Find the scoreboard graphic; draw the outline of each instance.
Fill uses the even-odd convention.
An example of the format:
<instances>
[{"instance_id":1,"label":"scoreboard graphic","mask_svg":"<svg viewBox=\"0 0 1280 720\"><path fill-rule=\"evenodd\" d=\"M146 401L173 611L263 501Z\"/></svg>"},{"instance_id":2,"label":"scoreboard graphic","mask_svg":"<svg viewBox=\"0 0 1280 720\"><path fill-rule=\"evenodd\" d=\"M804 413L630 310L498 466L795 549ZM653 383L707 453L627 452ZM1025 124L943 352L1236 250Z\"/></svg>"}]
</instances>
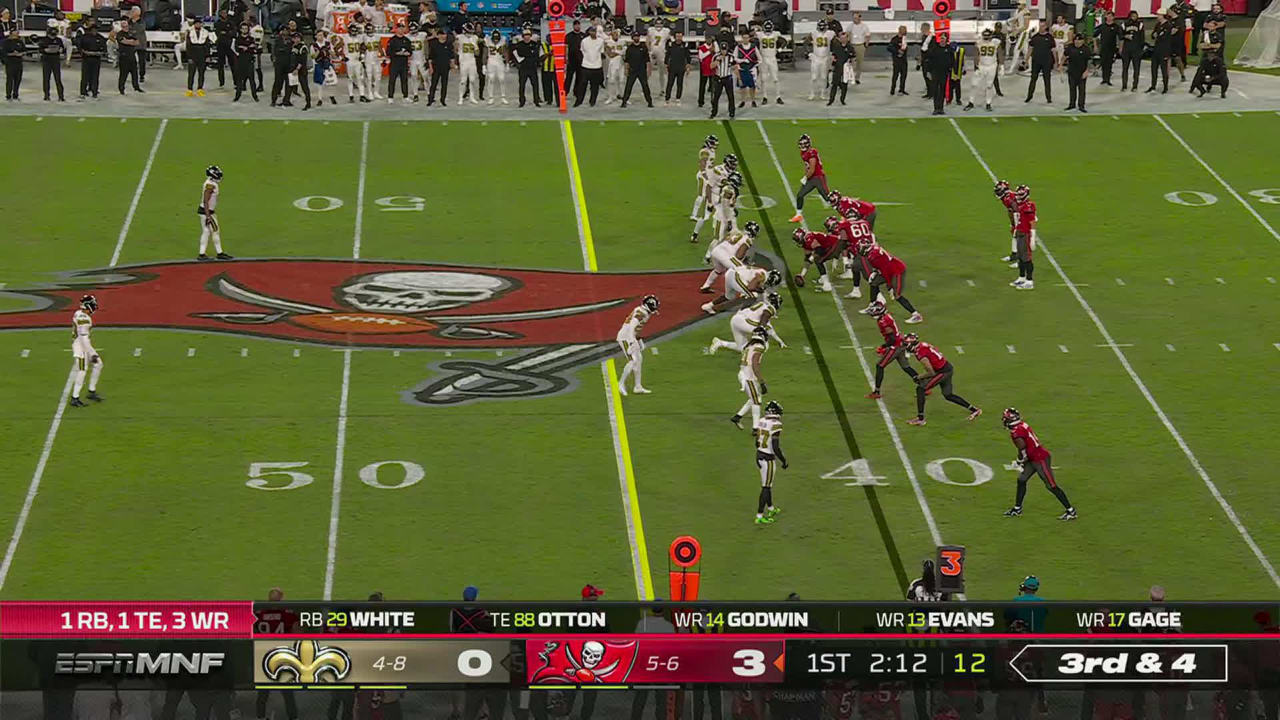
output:
<instances>
[{"instance_id":1,"label":"scoreboard graphic","mask_svg":"<svg viewBox=\"0 0 1280 720\"><path fill-rule=\"evenodd\" d=\"M424 689L472 686L567 690L686 687L704 685L773 688L814 688L837 682L968 682L993 690L1038 687L1065 689L1113 683L1210 689L1242 687L1280 690L1280 634L1272 620L1280 608L1262 603L1190 603L1160 606L1088 603L728 603L454 604L444 603L378 603L0 602L0 692L85 687L108 677L113 687L264 689Z\"/></svg>"}]
</instances>

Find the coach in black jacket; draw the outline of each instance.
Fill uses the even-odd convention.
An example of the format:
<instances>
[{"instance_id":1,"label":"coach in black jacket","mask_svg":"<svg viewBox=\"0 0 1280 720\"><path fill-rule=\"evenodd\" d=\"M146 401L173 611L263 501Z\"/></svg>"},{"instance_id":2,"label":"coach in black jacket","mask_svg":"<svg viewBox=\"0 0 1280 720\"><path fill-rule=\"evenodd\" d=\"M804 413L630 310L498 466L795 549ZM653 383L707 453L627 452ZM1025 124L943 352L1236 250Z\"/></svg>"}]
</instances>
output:
<instances>
[{"instance_id":1,"label":"coach in black jacket","mask_svg":"<svg viewBox=\"0 0 1280 720\"><path fill-rule=\"evenodd\" d=\"M894 96L895 92L906 95L905 85L908 63L907 55L908 51L907 29L905 25L898 27L898 33L888 43L889 52L892 60L892 73L890 87L890 95Z\"/></svg>"},{"instance_id":2,"label":"coach in black jacket","mask_svg":"<svg viewBox=\"0 0 1280 720\"><path fill-rule=\"evenodd\" d=\"M512 53L517 65L519 77L519 106L523 108L526 103L526 95L525 86L526 82L531 86L535 106L541 106L538 83L538 74L540 43L534 39L531 31L527 29L523 31L522 39L512 45Z\"/></svg>"},{"instance_id":3,"label":"coach in black jacket","mask_svg":"<svg viewBox=\"0 0 1280 720\"><path fill-rule=\"evenodd\" d=\"M280 94L284 91L293 63L292 36L282 29L278 35L272 47L273 83L270 105L273 107L277 106ZM292 105L287 96L282 104L287 107Z\"/></svg>"},{"instance_id":4,"label":"coach in black jacket","mask_svg":"<svg viewBox=\"0 0 1280 720\"><path fill-rule=\"evenodd\" d=\"M949 48L949 37L944 33L939 33L933 37L924 52L923 64L930 83L928 94L933 100L933 115L944 115L943 109L946 98L946 87L953 61L952 53Z\"/></svg>"},{"instance_id":5,"label":"coach in black jacket","mask_svg":"<svg viewBox=\"0 0 1280 720\"><path fill-rule=\"evenodd\" d=\"M636 82L640 83L648 107L653 108L652 98L648 82L649 63L650 59L643 35L637 34L633 36L633 43L626 48L623 59L627 67L627 77L621 107L626 108L633 87Z\"/></svg>"},{"instance_id":6,"label":"coach in black jacket","mask_svg":"<svg viewBox=\"0 0 1280 720\"><path fill-rule=\"evenodd\" d=\"M1111 78L1114 61L1118 53L1119 43L1121 35L1121 27L1115 23L1115 16L1113 12L1107 11L1104 17L1104 22L1098 29L1101 78L1100 85L1112 85Z\"/></svg>"},{"instance_id":7,"label":"coach in black jacket","mask_svg":"<svg viewBox=\"0 0 1280 720\"><path fill-rule=\"evenodd\" d=\"M1055 41L1050 31L1049 23L1042 21L1038 32L1031 37L1028 42L1028 50L1031 60L1031 67L1030 78L1025 102L1030 102L1034 95L1037 81L1042 78L1046 101L1051 103L1051 71L1055 65L1054 61Z\"/></svg>"}]
</instances>

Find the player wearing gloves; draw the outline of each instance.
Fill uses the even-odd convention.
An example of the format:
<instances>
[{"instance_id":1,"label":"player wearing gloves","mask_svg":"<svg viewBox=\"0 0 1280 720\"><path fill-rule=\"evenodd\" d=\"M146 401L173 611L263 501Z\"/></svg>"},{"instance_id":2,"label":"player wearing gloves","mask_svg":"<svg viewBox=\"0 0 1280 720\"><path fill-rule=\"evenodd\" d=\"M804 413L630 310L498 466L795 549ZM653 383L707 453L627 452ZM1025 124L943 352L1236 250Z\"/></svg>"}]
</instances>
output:
<instances>
[{"instance_id":1,"label":"player wearing gloves","mask_svg":"<svg viewBox=\"0 0 1280 720\"><path fill-rule=\"evenodd\" d=\"M1058 485L1052 471L1050 453L1040 442L1035 433L1023 419L1017 409L1011 407L1005 409L1002 418L1002 423L1009 431L1011 439L1018 451L1018 455L1011 467L1021 470L1018 477L1015 505L1003 514L1007 517L1016 517L1021 515L1028 481L1034 475L1039 475L1048 490L1057 498L1064 508L1064 512L1059 516L1060 520L1068 521L1077 519L1077 513L1064 492Z\"/></svg>"}]
</instances>

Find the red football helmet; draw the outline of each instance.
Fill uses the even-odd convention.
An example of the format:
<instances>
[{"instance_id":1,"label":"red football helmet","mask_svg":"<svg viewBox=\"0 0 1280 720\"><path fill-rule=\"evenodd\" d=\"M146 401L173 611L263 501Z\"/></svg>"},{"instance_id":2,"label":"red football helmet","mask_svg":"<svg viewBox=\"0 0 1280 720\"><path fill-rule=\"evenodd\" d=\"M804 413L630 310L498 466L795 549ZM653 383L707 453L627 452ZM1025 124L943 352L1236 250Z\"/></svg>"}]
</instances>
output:
<instances>
[{"instance_id":1,"label":"red football helmet","mask_svg":"<svg viewBox=\"0 0 1280 720\"><path fill-rule=\"evenodd\" d=\"M824 221L824 228L830 233L834 233L839 223L839 219L834 216L829 216Z\"/></svg>"},{"instance_id":2,"label":"red football helmet","mask_svg":"<svg viewBox=\"0 0 1280 720\"><path fill-rule=\"evenodd\" d=\"M1029 199L1030 189L1026 184L1020 184L1014 191L1016 199L1020 202L1024 202Z\"/></svg>"},{"instance_id":3,"label":"red football helmet","mask_svg":"<svg viewBox=\"0 0 1280 720\"><path fill-rule=\"evenodd\" d=\"M887 308L884 302L880 300L876 300L869 305L866 312L870 315L875 317L879 317L883 315L887 312Z\"/></svg>"},{"instance_id":4,"label":"red football helmet","mask_svg":"<svg viewBox=\"0 0 1280 720\"><path fill-rule=\"evenodd\" d=\"M910 333L903 337L903 344L908 350L913 350L920 344L920 339L916 333Z\"/></svg>"},{"instance_id":5,"label":"red football helmet","mask_svg":"<svg viewBox=\"0 0 1280 720\"><path fill-rule=\"evenodd\" d=\"M858 241L857 248L856 248L859 255L867 255L876 243L870 238L863 238Z\"/></svg>"},{"instance_id":6,"label":"red football helmet","mask_svg":"<svg viewBox=\"0 0 1280 720\"><path fill-rule=\"evenodd\" d=\"M1008 182L1004 180L1000 180L996 182L994 189L994 194L999 198L1003 198L1010 190L1010 186Z\"/></svg>"},{"instance_id":7,"label":"red football helmet","mask_svg":"<svg viewBox=\"0 0 1280 720\"><path fill-rule=\"evenodd\" d=\"M1002 423L1007 428L1011 428L1015 425L1021 422L1021 417L1019 412L1016 408L1011 407L1004 409L1002 416Z\"/></svg>"},{"instance_id":8,"label":"red football helmet","mask_svg":"<svg viewBox=\"0 0 1280 720\"><path fill-rule=\"evenodd\" d=\"M801 228L797 228L793 231L792 240L799 246L803 246L807 232Z\"/></svg>"}]
</instances>

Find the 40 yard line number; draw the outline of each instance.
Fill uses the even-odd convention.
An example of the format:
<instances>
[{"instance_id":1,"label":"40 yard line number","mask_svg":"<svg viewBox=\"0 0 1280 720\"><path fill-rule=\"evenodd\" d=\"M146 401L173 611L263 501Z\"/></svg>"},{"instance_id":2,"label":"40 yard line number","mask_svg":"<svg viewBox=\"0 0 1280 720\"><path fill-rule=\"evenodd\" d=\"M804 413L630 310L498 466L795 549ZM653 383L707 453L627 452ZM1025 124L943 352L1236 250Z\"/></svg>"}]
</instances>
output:
<instances>
[{"instance_id":1,"label":"40 yard line number","mask_svg":"<svg viewBox=\"0 0 1280 720\"><path fill-rule=\"evenodd\" d=\"M931 461L925 465L925 472L931 479L944 484L966 487L971 487L987 483L994 477L994 471L989 465L970 458L956 457L949 457ZM878 481L885 480L887 476L877 476L872 473L868 460L861 458L847 463L821 476L822 479L852 480L845 486L885 486L889 483ZM949 476L946 469L947 463L958 463L968 468L972 475L972 481L963 481L954 479Z\"/></svg>"},{"instance_id":2,"label":"40 yard line number","mask_svg":"<svg viewBox=\"0 0 1280 720\"><path fill-rule=\"evenodd\" d=\"M303 461L294 462L257 462L249 464L246 486L254 489L270 491L292 490L304 487L315 481L313 476L300 470L310 463ZM386 460L367 464L359 470L358 476L363 483L376 489L403 489L421 482L425 476L425 470L420 464L408 461L396 460ZM380 477L382 468L388 466L399 466L404 472L398 483L384 482ZM387 476L390 478L393 471L388 471Z\"/></svg>"},{"instance_id":3,"label":"40 yard line number","mask_svg":"<svg viewBox=\"0 0 1280 720\"><path fill-rule=\"evenodd\" d=\"M1171 203L1191 207L1204 207L1216 204L1218 200L1217 196L1208 192L1193 190L1175 190L1165 194L1164 198ZM1280 204L1280 188L1262 188L1248 191L1247 194L1255 198L1257 202L1267 204Z\"/></svg>"}]
</instances>

